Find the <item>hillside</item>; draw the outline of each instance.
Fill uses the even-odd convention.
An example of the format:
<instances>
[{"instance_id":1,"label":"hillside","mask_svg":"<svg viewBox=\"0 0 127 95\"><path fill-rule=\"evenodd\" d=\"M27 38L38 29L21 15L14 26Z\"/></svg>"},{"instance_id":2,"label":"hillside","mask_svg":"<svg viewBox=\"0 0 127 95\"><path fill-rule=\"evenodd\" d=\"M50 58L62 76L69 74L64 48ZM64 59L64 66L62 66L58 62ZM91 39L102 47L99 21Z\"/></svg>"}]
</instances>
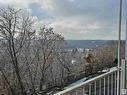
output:
<instances>
[{"instance_id":1,"label":"hillside","mask_svg":"<svg viewBox=\"0 0 127 95\"><path fill-rule=\"evenodd\" d=\"M113 40L66 40L67 44L67 48L72 48L70 49L77 48L95 48L99 46L102 46L106 44L108 44Z\"/></svg>"}]
</instances>

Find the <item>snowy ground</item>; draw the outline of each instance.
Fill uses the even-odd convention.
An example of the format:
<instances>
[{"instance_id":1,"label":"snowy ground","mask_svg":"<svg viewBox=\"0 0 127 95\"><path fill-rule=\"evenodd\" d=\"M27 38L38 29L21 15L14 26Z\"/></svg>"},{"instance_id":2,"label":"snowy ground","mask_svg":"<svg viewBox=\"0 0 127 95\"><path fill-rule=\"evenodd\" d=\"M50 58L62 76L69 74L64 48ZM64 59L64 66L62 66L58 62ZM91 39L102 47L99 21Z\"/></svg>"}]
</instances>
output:
<instances>
[{"instance_id":1,"label":"snowy ground","mask_svg":"<svg viewBox=\"0 0 127 95\"><path fill-rule=\"evenodd\" d=\"M66 89L67 89L81 83L91 78L86 77L84 78L79 80L63 88ZM116 67L111 67L113 68L108 68L98 72L102 72L105 73L108 72L112 71L118 68Z\"/></svg>"},{"instance_id":2,"label":"snowy ground","mask_svg":"<svg viewBox=\"0 0 127 95\"><path fill-rule=\"evenodd\" d=\"M80 83L84 82L87 78L86 77L73 83L63 88L66 89L67 89Z\"/></svg>"}]
</instances>

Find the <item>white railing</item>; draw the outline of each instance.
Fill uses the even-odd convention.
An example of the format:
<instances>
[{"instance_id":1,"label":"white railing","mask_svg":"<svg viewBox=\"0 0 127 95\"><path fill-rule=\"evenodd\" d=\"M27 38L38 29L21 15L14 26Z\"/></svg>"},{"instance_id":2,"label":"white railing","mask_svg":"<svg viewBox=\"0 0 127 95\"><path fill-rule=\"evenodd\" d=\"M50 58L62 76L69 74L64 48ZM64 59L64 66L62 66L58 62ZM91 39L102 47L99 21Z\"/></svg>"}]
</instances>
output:
<instances>
[{"instance_id":1,"label":"white railing","mask_svg":"<svg viewBox=\"0 0 127 95\"><path fill-rule=\"evenodd\" d=\"M92 78L88 80L74 86L62 91L55 94L53 95L117 95L117 72L120 71L116 68L118 67L113 67L115 68L110 69L110 71L101 75L98 76L94 78Z\"/></svg>"}]
</instances>

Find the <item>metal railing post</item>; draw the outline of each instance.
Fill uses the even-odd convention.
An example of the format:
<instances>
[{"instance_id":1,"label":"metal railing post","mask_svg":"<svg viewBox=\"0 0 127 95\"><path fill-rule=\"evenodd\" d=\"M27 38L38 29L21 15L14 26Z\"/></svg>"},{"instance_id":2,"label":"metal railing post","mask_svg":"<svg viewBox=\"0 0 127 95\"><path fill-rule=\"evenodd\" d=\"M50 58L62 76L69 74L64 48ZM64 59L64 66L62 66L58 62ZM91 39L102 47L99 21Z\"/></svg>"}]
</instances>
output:
<instances>
[{"instance_id":1,"label":"metal railing post","mask_svg":"<svg viewBox=\"0 0 127 95\"><path fill-rule=\"evenodd\" d=\"M82 87L82 91L83 95L85 95L85 87Z\"/></svg>"},{"instance_id":2,"label":"metal railing post","mask_svg":"<svg viewBox=\"0 0 127 95\"><path fill-rule=\"evenodd\" d=\"M114 90L113 87L114 83L113 82L113 74L111 74L111 95L113 95Z\"/></svg>"},{"instance_id":3,"label":"metal railing post","mask_svg":"<svg viewBox=\"0 0 127 95\"><path fill-rule=\"evenodd\" d=\"M118 38L119 36L118 43L118 70L120 68L120 64L121 56L120 57L121 49L121 29L122 23L121 25L122 21L122 0L120 0L120 4L119 15L119 31L118 35L119 33ZM120 93L120 81L119 83L120 79L120 71L118 71L117 76L117 95L121 94Z\"/></svg>"},{"instance_id":4,"label":"metal railing post","mask_svg":"<svg viewBox=\"0 0 127 95\"><path fill-rule=\"evenodd\" d=\"M101 95L101 78L99 81L99 95Z\"/></svg>"},{"instance_id":5,"label":"metal railing post","mask_svg":"<svg viewBox=\"0 0 127 95\"><path fill-rule=\"evenodd\" d=\"M104 95L105 95L106 90L105 92L106 88L105 85L106 87L106 80L104 76Z\"/></svg>"},{"instance_id":6,"label":"metal railing post","mask_svg":"<svg viewBox=\"0 0 127 95\"><path fill-rule=\"evenodd\" d=\"M109 90L110 85L109 81L110 82L109 78L110 78L108 74L108 88L107 86L108 91L108 95L110 95L110 90L109 92L110 88Z\"/></svg>"},{"instance_id":7,"label":"metal railing post","mask_svg":"<svg viewBox=\"0 0 127 95\"><path fill-rule=\"evenodd\" d=\"M91 82L89 85L89 95L91 95Z\"/></svg>"},{"instance_id":8,"label":"metal railing post","mask_svg":"<svg viewBox=\"0 0 127 95\"><path fill-rule=\"evenodd\" d=\"M96 82L95 80L94 87L94 95L96 95Z\"/></svg>"},{"instance_id":9,"label":"metal railing post","mask_svg":"<svg viewBox=\"0 0 127 95\"><path fill-rule=\"evenodd\" d=\"M118 94L117 93L117 72L116 71L114 77L115 77L114 90L114 95Z\"/></svg>"}]
</instances>

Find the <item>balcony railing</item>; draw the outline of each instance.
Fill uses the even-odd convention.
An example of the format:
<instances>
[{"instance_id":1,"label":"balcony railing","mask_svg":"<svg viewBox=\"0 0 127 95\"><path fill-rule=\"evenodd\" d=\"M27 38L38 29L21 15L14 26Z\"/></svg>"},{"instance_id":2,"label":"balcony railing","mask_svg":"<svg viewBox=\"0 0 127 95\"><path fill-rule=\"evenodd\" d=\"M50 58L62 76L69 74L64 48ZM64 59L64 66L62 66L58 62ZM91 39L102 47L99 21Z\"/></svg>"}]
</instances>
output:
<instances>
[{"instance_id":1,"label":"balcony railing","mask_svg":"<svg viewBox=\"0 0 127 95\"><path fill-rule=\"evenodd\" d=\"M113 67L115 68L110 69L110 71L101 75L100 75L96 77L83 82L67 89L62 91L55 94L53 95L117 95L117 74L119 70L117 67Z\"/></svg>"}]
</instances>

